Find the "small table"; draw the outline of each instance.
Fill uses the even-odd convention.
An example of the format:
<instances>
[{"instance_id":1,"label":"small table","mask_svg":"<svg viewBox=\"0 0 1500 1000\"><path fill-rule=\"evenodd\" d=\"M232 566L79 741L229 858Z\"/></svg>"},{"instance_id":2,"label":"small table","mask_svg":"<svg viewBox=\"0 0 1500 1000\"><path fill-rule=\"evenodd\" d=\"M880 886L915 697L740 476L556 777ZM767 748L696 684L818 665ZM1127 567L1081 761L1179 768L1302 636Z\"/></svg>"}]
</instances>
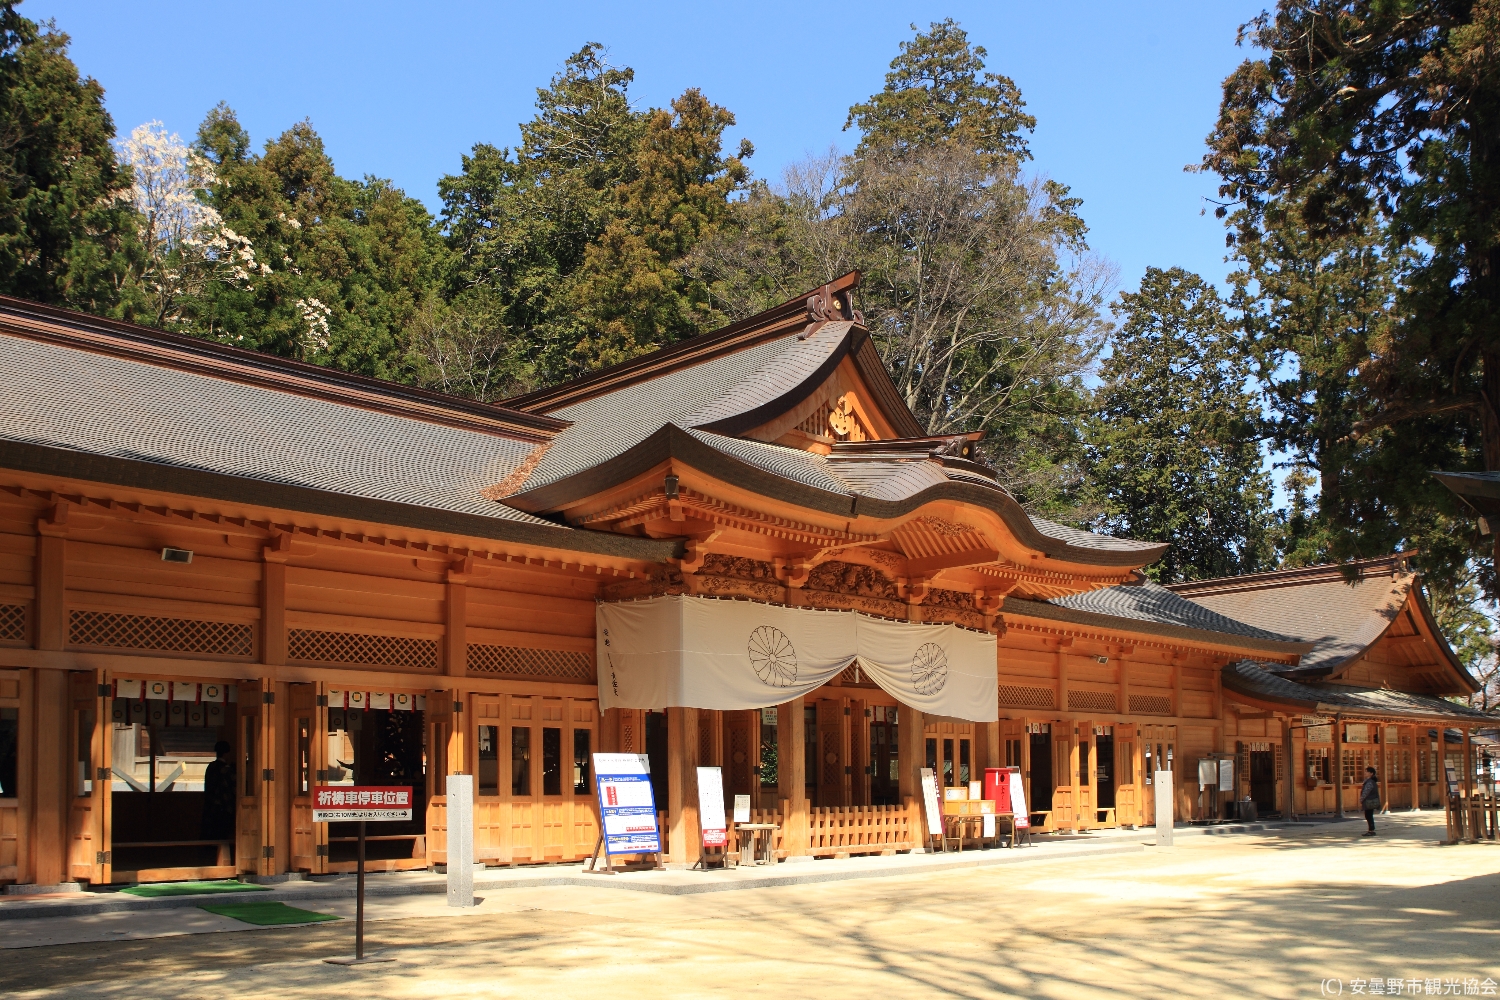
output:
<instances>
[{"instance_id":1,"label":"small table","mask_svg":"<svg viewBox=\"0 0 1500 1000\"><path fill-rule=\"evenodd\" d=\"M948 840L957 840L958 852L962 853L964 837L971 834L971 830L977 825L978 833L972 835L971 839L982 841L983 822L984 816L980 814L969 815L947 815L943 817L944 826L943 848L946 852Z\"/></svg>"},{"instance_id":2,"label":"small table","mask_svg":"<svg viewBox=\"0 0 1500 1000\"><path fill-rule=\"evenodd\" d=\"M740 823L735 825L736 831L748 831L750 835L748 842L742 837L740 844L740 865L770 864L774 863L774 855L772 849L772 838L770 832L777 829L777 825L768 823ZM757 836L765 831L763 851L758 854L756 850Z\"/></svg>"}]
</instances>

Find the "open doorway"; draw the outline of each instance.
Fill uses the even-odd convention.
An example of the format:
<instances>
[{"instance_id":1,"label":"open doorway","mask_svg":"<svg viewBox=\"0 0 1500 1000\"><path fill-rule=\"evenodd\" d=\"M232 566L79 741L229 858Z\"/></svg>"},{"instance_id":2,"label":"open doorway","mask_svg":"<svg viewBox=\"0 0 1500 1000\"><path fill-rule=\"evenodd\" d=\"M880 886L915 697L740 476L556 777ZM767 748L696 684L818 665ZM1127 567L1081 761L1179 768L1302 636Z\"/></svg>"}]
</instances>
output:
<instances>
[{"instance_id":1,"label":"open doorway","mask_svg":"<svg viewBox=\"0 0 1500 1000\"><path fill-rule=\"evenodd\" d=\"M1049 812L1053 805L1053 774L1051 736L1044 725L1044 731L1030 733L1029 807L1034 812Z\"/></svg>"},{"instance_id":2,"label":"open doorway","mask_svg":"<svg viewBox=\"0 0 1500 1000\"><path fill-rule=\"evenodd\" d=\"M1095 736L1096 782L1096 805L1099 810L1116 808L1116 777L1114 737L1112 731Z\"/></svg>"},{"instance_id":3,"label":"open doorway","mask_svg":"<svg viewBox=\"0 0 1500 1000\"><path fill-rule=\"evenodd\" d=\"M367 832L366 855L367 860L398 860L422 856L426 845L425 712L421 709L404 710L331 707L327 709L327 769L329 785L412 786L413 808L411 820L381 823ZM358 823L329 823L328 834L330 864L353 862L357 855Z\"/></svg>"},{"instance_id":4,"label":"open doorway","mask_svg":"<svg viewBox=\"0 0 1500 1000\"><path fill-rule=\"evenodd\" d=\"M878 706L873 709L870 735L871 773L871 805L900 805L899 785L900 769L897 717L895 708Z\"/></svg>"},{"instance_id":5,"label":"open doorway","mask_svg":"<svg viewBox=\"0 0 1500 1000\"><path fill-rule=\"evenodd\" d=\"M229 876L235 873L236 758L234 708L224 684L209 682L119 681L127 696L112 699L110 733L111 861L117 881ZM93 721L79 719L80 759L84 759L83 733L92 731Z\"/></svg>"},{"instance_id":6,"label":"open doorway","mask_svg":"<svg viewBox=\"0 0 1500 1000\"><path fill-rule=\"evenodd\" d=\"M1256 804L1258 815L1263 818L1279 811L1276 802L1275 753L1269 749L1251 749L1249 753L1249 777L1251 798Z\"/></svg>"}]
</instances>

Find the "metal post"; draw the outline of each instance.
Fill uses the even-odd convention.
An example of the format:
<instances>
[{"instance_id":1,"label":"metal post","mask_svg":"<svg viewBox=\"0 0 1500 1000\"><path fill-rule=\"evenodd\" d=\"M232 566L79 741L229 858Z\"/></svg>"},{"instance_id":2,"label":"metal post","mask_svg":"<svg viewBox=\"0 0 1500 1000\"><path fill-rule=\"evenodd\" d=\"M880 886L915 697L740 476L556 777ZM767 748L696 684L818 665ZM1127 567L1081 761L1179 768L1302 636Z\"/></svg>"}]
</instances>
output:
<instances>
[{"instance_id":1,"label":"metal post","mask_svg":"<svg viewBox=\"0 0 1500 1000\"><path fill-rule=\"evenodd\" d=\"M356 960L364 960L364 934L365 872L366 821L360 820L359 825L357 855L357 896L356 919L356 943L355 956Z\"/></svg>"}]
</instances>

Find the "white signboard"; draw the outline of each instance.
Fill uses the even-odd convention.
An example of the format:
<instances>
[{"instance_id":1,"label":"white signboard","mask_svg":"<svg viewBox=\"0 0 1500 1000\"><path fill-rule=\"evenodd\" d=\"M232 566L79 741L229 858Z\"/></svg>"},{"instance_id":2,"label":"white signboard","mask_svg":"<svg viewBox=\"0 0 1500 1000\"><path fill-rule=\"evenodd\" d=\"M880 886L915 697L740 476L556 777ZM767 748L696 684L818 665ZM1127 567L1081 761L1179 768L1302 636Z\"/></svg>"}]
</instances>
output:
<instances>
[{"instance_id":1,"label":"white signboard","mask_svg":"<svg viewBox=\"0 0 1500 1000\"><path fill-rule=\"evenodd\" d=\"M1023 784L1019 770L1014 770L1008 783L1010 794L1011 811L1016 829L1026 829L1030 827L1029 813L1026 802Z\"/></svg>"},{"instance_id":2,"label":"white signboard","mask_svg":"<svg viewBox=\"0 0 1500 1000\"><path fill-rule=\"evenodd\" d=\"M593 757L607 855L661 853L661 846L654 795L650 780L649 759L646 755L611 753L595 753Z\"/></svg>"},{"instance_id":3,"label":"white signboard","mask_svg":"<svg viewBox=\"0 0 1500 1000\"><path fill-rule=\"evenodd\" d=\"M1221 758L1218 763L1218 791L1235 791L1234 772L1234 762L1232 758Z\"/></svg>"},{"instance_id":4,"label":"white signboard","mask_svg":"<svg viewBox=\"0 0 1500 1000\"><path fill-rule=\"evenodd\" d=\"M704 847L725 847L727 840L727 827L725 817L722 778L722 770L718 767L697 767L697 774L700 826Z\"/></svg>"},{"instance_id":5,"label":"white signboard","mask_svg":"<svg viewBox=\"0 0 1500 1000\"><path fill-rule=\"evenodd\" d=\"M733 813L733 821L737 824L746 823L750 823L750 796L746 794L737 794L735 797Z\"/></svg>"},{"instance_id":6,"label":"white signboard","mask_svg":"<svg viewBox=\"0 0 1500 1000\"><path fill-rule=\"evenodd\" d=\"M1215 787L1218 783L1218 763L1212 759L1200 759L1198 763L1198 782L1200 789Z\"/></svg>"},{"instance_id":7,"label":"white signboard","mask_svg":"<svg viewBox=\"0 0 1500 1000\"><path fill-rule=\"evenodd\" d=\"M930 768L921 768L921 779L929 836L941 836L943 829L937 789L936 776L934 770Z\"/></svg>"}]
</instances>

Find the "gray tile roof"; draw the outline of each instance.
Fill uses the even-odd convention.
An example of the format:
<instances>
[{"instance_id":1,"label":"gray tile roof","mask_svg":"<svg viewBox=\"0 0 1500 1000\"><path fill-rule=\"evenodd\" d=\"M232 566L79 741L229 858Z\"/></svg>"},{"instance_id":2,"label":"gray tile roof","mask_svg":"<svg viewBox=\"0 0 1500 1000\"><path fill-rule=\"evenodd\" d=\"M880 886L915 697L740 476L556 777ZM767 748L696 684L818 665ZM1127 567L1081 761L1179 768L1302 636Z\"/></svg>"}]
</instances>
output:
<instances>
[{"instance_id":1,"label":"gray tile roof","mask_svg":"<svg viewBox=\"0 0 1500 1000\"><path fill-rule=\"evenodd\" d=\"M133 460L540 525L551 523L482 498L480 491L503 480L533 451L530 443L68 347L0 334L0 439Z\"/></svg>"},{"instance_id":2,"label":"gray tile roof","mask_svg":"<svg viewBox=\"0 0 1500 1000\"><path fill-rule=\"evenodd\" d=\"M1399 613L1415 580L1411 573L1392 574L1389 568L1348 582L1335 567L1317 567L1305 570L1184 584L1172 588L1188 599L1212 611L1315 644L1313 650L1302 658L1298 671L1325 671L1357 656L1379 639Z\"/></svg>"},{"instance_id":3,"label":"gray tile roof","mask_svg":"<svg viewBox=\"0 0 1500 1000\"><path fill-rule=\"evenodd\" d=\"M845 494L852 492L848 483L830 471L826 457L808 451L749 439L732 437L698 429L687 429L688 434L712 448L741 461L793 481L832 493Z\"/></svg>"},{"instance_id":4,"label":"gray tile roof","mask_svg":"<svg viewBox=\"0 0 1500 1000\"><path fill-rule=\"evenodd\" d=\"M1158 548L1158 543L1098 534L1069 527L1031 514L1031 520L1040 533L1078 547L1118 551L1136 551Z\"/></svg>"},{"instance_id":5,"label":"gray tile roof","mask_svg":"<svg viewBox=\"0 0 1500 1000\"><path fill-rule=\"evenodd\" d=\"M1308 709L1320 713L1343 713L1406 717L1455 719L1493 722L1494 716L1440 698L1383 688L1377 689L1329 683L1301 683L1270 672L1262 665L1246 660L1224 666L1222 673L1225 689L1251 697Z\"/></svg>"},{"instance_id":6,"label":"gray tile roof","mask_svg":"<svg viewBox=\"0 0 1500 1000\"><path fill-rule=\"evenodd\" d=\"M1068 596L1049 602L1057 606L1109 616L1220 633L1230 636L1279 641L1295 641L1293 637L1254 626L1218 613L1186 599L1148 580L1139 583L1101 589Z\"/></svg>"}]
</instances>

